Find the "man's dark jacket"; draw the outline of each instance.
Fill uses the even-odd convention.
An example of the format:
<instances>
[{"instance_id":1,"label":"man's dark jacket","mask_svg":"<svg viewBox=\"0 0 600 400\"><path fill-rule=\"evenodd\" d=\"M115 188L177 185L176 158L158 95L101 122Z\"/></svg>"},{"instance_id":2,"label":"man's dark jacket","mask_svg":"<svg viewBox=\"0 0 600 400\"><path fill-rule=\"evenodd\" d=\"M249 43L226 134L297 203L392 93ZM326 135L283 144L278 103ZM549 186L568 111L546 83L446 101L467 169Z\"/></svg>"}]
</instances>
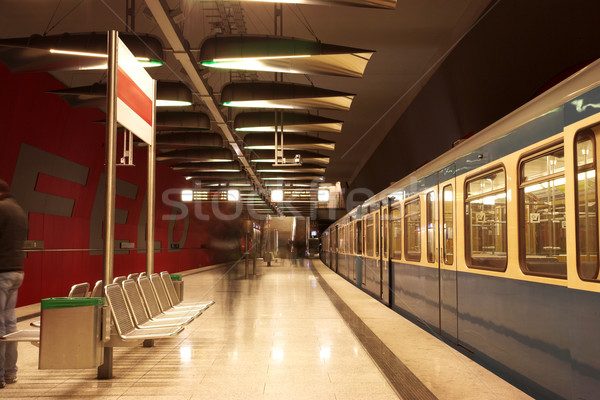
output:
<instances>
[{"instance_id":1,"label":"man's dark jacket","mask_svg":"<svg viewBox=\"0 0 600 400\"><path fill-rule=\"evenodd\" d=\"M7 193L0 195L0 272L20 271L24 270L23 263L23 243L26 237L27 225L27 219L25 211L20 207L12 195Z\"/></svg>"}]
</instances>

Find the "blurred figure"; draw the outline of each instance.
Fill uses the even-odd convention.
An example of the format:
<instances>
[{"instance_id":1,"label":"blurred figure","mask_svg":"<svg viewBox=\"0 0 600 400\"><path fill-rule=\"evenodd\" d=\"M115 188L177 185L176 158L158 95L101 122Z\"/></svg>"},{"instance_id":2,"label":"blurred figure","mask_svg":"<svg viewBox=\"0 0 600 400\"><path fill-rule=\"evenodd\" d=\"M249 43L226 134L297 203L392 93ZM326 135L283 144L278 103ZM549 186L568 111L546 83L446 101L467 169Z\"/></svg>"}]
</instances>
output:
<instances>
[{"instance_id":1,"label":"blurred figure","mask_svg":"<svg viewBox=\"0 0 600 400\"><path fill-rule=\"evenodd\" d=\"M8 184L0 178L0 336L17 331L15 309L17 301L18 289L24 280L23 251L23 244L26 237L27 223L26 213L19 205L10 193ZM15 383L17 379L17 342L0 342L0 388L4 388L7 383Z\"/></svg>"}]
</instances>

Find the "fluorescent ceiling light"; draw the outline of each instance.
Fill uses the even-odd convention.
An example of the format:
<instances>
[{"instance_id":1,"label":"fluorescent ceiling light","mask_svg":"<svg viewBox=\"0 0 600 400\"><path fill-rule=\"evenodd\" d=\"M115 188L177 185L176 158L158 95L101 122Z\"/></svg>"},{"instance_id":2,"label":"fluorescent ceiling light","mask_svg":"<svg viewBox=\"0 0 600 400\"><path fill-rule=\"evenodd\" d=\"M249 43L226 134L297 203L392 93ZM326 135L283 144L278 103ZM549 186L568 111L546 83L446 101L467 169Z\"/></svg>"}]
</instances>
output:
<instances>
[{"instance_id":1,"label":"fluorescent ceiling light","mask_svg":"<svg viewBox=\"0 0 600 400\"><path fill-rule=\"evenodd\" d=\"M329 190L319 190L318 193L318 201L320 202L324 202L329 201L329 198L330 194Z\"/></svg>"},{"instance_id":2,"label":"fluorescent ceiling light","mask_svg":"<svg viewBox=\"0 0 600 400\"><path fill-rule=\"evenodd\" d=\"M291 105L280 104L276 104L272 102L264 100L251 100L247 101L231 101L223 102L221 105L229 107L248 108L271 108L292 109L296 108Z\"/></svg>"},{"instance_id":3,"label":"fluorescent ceiling light","mask_svg":"<svg viewBox=\"0 0 600 400\"><path fill-rule=\"evenodd\" d=\"M221 89L221 104L230 107L243 107L289 109L327 109L345 111L349 110L355 94L316 87L311 85L298 84L286 82L241 82L228 83Z\"/></svg>"},{"instance_id":4,"label":"fluorescent ceiling light","mask_svg":"<svg viewBox=\"0 0 600 400\"><path fill-rule=\"evenodd\" d=\"M271 201L276 202L281 202L283 199L283 190L274 190L272 191L271 192Z\"/></svg>"},{"instance_id":5,"label":"fluorescent ceiling light","mask_svg":"<svg viewBox=\"0 0 600 400\"><path fill-rule=\"evenodd\" d=\"M203 66L214 68L307 74L319 74L356 77L362 77L364 71L373 51L354 48L301 39L275 36L253 35L218 35L206 39L202 44L199 56L200 61Z\"/></svg>"},{"instance_id":6,"label":"fluorescent ceiling light","mask_svg":"<svg viewBox=\"0 0 600 400\"><path fill-rule=\"evenodd\" d=\"M65 71L96 69L106 69L107 51L107 32L102 33L67 33L59 35L33 35L29 37L0 39L0 59L12 72L34 72ZM119 33L119 37L142 65L146 67L153 67L162 65L163 54L162 43L158 38L150 35L143 35L128 33Z\"/></svg>"},{"instance_id":7,"label":"fluorescent ceiling light","mask_svg":"<svg viewBox=\"0 0 600 400\"><path fill-rule=\"evenodd\" d=\"M188 101L172 100L165 100L157 99L156 102L156 106L159 107L172 107L191 106L193 102Z\"/></svg>"},{"instance_id":8,"label":"fluorescent ceiling light","mask_svg":"<svg viewBox=\"0 0 600 400\"><path fill-rule=\"evenodd\" d=\"M281 131L282 127L284 132L312 132L316 131L320 132L339 133L342 129L343 121L312 114L289 112L277 112L267 111L265 112L243 112L236 115L234 122L234 130L241 132L270 132Z\"/></svg>"},{"instance_id":9,"label":"fluorescent ceiling light","mask_svg":"<svg viewBox=\"0 0 600 400\"><path fill-rule=\"evenodd\" d=\"M52 54L71 55L75 56L90 57L106 59L109 58L107 54L88 52L78 51L74 51L55 49L51 49L48 51ZM151 59L147 57L135 57L138 62L145 68L158 67L163 65L163 62L159 60ZM107 69L107 63L103 63L88 67L82 67L82 69L90 70L93 69Z\"/></svg>"},{"instance_id":10,"label":"fluorescent ceiling light","mask_svg":"<svg viewBox=\"0 0 600 400\"><path fill-rule=\"evenodd\" d=\"M228 202L229 201L239 201L240 197L240 193L239 190L231 189L227 191Z\"/></svg>"},{"instance_id":11,"label":"fluorescent ceiling light","mask_svg":"<svg viewBox=\"0 0 600 400\"><path fill-rule=\"evenodd\" d=\"M393 9L396 7L396 0L243 0L241 1L254 2L283 3L288 4L305 4L332 6L331 5L345 6L366 7L370 8Z\"/></svg>"},{"instance_id":12,"label":"fluorescent ceiling light","mask_svg":"<svg viewBox=\"0 0 600 400\"><path fill-rule=\"evenodd\" d=\"M182 190L181 195L181 200L185 202L189 202L193 200L193 191L191 190Z\"/></svg>"},{"instance_id":13,"label":"fluorescent ceiling light","mask_svg":"<svg viewBox=\"0 0 600 400\"><path fill-rule=\"evenodd\" d=\"M335 142L328 140L311 136L307 136L296 134L286 133L284 136L284 150L324 150L331 151L335 150ZM265 150L266 149L275 149L273 134L267 133L252 133L254 134L249 134L244 137L244 148L249 149ZM293 154L290 160L294 160L296 154ZM302 158L304 160L301 153L298 153Z\"/></svg>"}]
</instances>

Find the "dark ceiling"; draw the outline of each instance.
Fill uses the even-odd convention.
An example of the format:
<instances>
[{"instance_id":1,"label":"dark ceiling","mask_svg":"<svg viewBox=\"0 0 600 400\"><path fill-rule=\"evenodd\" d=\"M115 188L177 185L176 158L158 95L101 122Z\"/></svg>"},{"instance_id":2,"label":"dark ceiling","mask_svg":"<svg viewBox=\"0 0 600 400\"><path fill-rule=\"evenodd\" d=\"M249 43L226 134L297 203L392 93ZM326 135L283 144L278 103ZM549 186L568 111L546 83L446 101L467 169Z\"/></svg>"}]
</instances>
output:
<instances>
[{"instance_id":1,"label":"dark ceiling","mask_svg":"<svg viewBox=\"0 0 600 400\"><path fill-rule=\"evenodd\" d=\"M320 132L300 135L316 136L335 143L335 150L315 150L331 157L324 174L324 182L351 182L358 174L396 122L435 71L491 4L489 0L424 0L420 1L399 1L394 10L333 6L284 4L281 25L284 36L316 40L326 43L375 51L369 61L362 78L316 75L283 74L284 81L356 94L349 111L310 111L314 114L344 122L341 133ZM194 89L190 78L172 52L162 27L157 24L155 17L144 1L101 0L97 1L69 0L43 1L4 1L0 15L0 38L27 37L34 34L47 35L83 32L105 32L111 29L126 31L126 20L133 24L135 32L155 35L162 40L165 50L165 66L148 69L153 78L168 81L181 81ZM225 2L182 0L160 2L172 18L177 29L188 43L192 54L196 54L207 37L217 34L234 33L271 35L275 33L274 4L258 2ZM275 74L262 72L248 74L221 70L200 70L218 104L223 87L232 80L249 79L273 82ZM52 74L69 87L83 86L106 80L104 71L52 72ZM232 125L236 114L244 110L220 108L220 112ZM196 96L194 106L187 109L209 113L200 98ZM126 18L127 3L134 3L135 18Z\"/></svg>"}]
</instances>

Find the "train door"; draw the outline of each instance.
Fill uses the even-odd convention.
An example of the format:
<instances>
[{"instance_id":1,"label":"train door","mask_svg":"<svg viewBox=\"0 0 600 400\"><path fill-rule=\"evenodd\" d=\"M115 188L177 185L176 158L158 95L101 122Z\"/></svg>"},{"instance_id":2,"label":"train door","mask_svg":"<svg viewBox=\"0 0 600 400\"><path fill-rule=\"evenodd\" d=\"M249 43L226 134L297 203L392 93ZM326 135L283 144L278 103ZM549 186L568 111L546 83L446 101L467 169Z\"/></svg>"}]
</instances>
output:
<instances>
[{"instance_id":1,"label":"train door","mask_svg":"<svg viewBox=\"0 0 600 400\"><path fill-rule=\"evenodd\" d=\"M355 270L355 281L358 287L362 287L363 275L363 237L362 210L360 206L357 211L356 218L356 229L355 233L356 237L356 245Z\"/></svg>"},{"instance_id":2,"label":"train door","mask_svg":"<svg viewBox=\"0 0 600 400\"><path fill-rule=\"evenodd\" d=\"M338 232L339 227L335 225L333 232L333 238L332 236L333 243L332 266L332 270L336 272L338 271L339 243L339 230Z\"/></svg>"},{"instance_id":3,"label":"train door","mask_svg":"<svg viewBox=\"0 0 600 400\"><path fill-rule=\"evenodd\" d=\"M456 188L455 175L455 166L451 165L439 173L438 196L439 228L438 226L439 242L439 253L438 262L440 287L440 327L442 336L456 343L458 338L457 277L455 250L455 243L454 239L456 231L455 226L455 215L456 210L455 201Z\"/></svg>"},{"instance_id":4,"label":"train door","mask_svg":"<svg viewBox=\"0 0 600 400\"><path fill-rule=\"evenodd\" d=\"M389 245L389 208L388 201L382 202L381 213L381 224L380 235L381 239L380 244L381 248L380 253L380 258L381 274L380 278L381 286L381 299L384 304L390 305L390 278Z\"/></svg>"}]
</instances>

